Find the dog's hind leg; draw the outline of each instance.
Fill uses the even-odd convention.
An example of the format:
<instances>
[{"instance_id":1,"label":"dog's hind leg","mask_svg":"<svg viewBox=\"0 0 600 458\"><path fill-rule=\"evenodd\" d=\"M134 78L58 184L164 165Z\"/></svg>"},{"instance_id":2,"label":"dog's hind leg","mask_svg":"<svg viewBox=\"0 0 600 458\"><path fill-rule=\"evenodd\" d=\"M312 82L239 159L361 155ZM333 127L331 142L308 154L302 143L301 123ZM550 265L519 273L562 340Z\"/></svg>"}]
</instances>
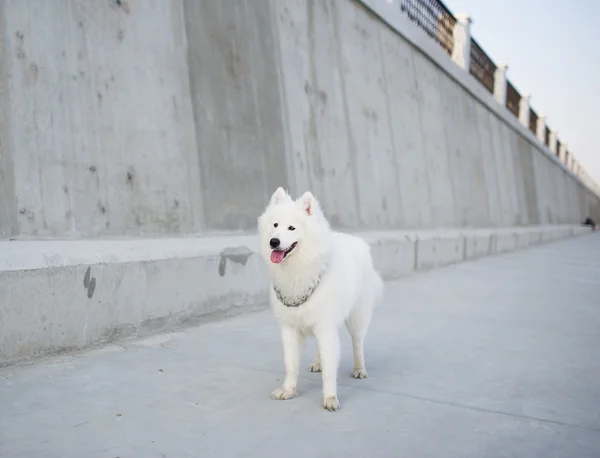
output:
<instances>
[{"instance_id":1,"label":"dog's hind leg","mask_svg":"<svg viewBox=\"0 0 600 458\"><path fill-rule=\"evenodd\" d=\"M353 309L346 321L346 325L352 339L354 360L353 377L359 379L367 378L367 374L364 356L364 342L372 316L372 304L362 304Z\"/></svg>"},{"instance_id":2,"label":"dog's hind leg","mask_svg":"<svg viewBox=\"0 0 600 458\"><path fill-rule=\"evenodd\" d=\"M315 355L313 362L310 364L308 368L310 372L321 372L321 358L318 343L317 343Z\"/></svg>"}]
</instances>

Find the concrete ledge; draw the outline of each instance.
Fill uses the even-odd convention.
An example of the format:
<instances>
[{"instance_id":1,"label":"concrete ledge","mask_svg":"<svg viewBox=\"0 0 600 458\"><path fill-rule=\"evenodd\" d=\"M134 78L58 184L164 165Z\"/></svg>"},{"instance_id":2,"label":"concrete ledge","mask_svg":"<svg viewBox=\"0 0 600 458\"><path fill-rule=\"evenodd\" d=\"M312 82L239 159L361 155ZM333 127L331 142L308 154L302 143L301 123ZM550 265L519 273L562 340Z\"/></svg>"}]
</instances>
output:
<instances>
[{"instance_id":1,"label":"concrete ledge","mask_svg":"<svg viewBox=\"0 0 600 458\"><path fill-rule=\"evenodd\" d=\"M265 307L267 282L264 266L257 252L257 239L254 235L243 236L140 240L98 241L0 241L0 366L47 354L86 347L118 339L173 329L210 319ZM510 251L589 232L588 228L569 226L449 231L405 232L373 232L361 234L371 245L377 268L386 280L397 278L418 270L435 268L471 259Z\"/></svg>"}]
</instances>

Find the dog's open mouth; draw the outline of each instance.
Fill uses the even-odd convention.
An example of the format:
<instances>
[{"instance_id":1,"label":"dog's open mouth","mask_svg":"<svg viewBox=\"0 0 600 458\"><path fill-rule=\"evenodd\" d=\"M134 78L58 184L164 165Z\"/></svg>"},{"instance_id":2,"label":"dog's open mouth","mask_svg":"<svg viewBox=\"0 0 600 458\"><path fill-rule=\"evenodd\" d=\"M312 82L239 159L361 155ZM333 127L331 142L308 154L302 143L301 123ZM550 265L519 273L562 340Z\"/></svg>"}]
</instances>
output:
<instances>
[{"instance_id":1,"label":"dog's open mouth","mask_svg":"<svg viewBox=\"0 0 600 458\"><path fill-rule=\"evenodd\" d=\"M271 252L271 254L270 258L272 262L277 264L281 263L286 256L296 247L297 243L298 242L294 242L287 250L278 250L276 249Z\"/></svg>"}]
</instances>

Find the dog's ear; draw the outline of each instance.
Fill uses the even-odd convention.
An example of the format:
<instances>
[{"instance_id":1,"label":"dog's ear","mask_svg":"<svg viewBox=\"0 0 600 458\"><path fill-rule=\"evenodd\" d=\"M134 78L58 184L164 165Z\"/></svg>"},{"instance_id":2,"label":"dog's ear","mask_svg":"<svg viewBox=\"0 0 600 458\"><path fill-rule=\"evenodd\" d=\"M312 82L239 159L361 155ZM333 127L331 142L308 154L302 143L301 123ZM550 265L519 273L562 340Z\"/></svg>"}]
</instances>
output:
<instances>
[{"instance_id":1,"label":"dog's ear","mask_svg":"<svg viewBox=\"0 0 600 458\"><path fill-rule=\"evenodd\" d=\"M269 205L275 205L281 203L285 201L290 201L292 200L288 193L281 187L278 187L271 197Z\"/></svg>"},{"instance_id":2,"label":"dog's ear","mask_svg":"<svg viewBox=\"0 0 600 458\"><path fill-rule=\"evenodd\" d=\"M304 211L310 216L314 215L317 208L318 203L314 197L311 193L307 191L300 197L297 201L301 206Z\"/></svg>"}]
</instances>

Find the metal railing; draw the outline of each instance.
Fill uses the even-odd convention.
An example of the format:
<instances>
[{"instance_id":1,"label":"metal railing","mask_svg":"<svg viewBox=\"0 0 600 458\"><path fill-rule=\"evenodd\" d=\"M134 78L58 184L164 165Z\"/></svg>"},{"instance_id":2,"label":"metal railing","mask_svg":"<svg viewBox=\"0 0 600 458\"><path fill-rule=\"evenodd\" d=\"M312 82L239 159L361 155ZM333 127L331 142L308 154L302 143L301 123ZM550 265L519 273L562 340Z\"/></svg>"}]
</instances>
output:
<instances>
[{"instance_id":1,"label":"metal railing","mask_svg":"<svg viewBox=\"0 0 600 458\"><path fill-rule=\"evenodd\" d=\"M513 115L518 118L519 116L519 112L520 106L521 96L514 86L510 81L507 81L506 94L506 106Z\"/></svg>"},{"instance_id":2,"label":"metal railing","mask_svg":"<svg viewBox=\"0 0 600 458\"><path fill-rule=\"evenodd\" d=\"M494 94L494 80L497 67L476 41L475 39L471 39L470 64L470 72L490 93Z\"/></svg>"},{"instance_id":3,"label":"metal railing","mask_svg":"<svg viewBox=\"0 0 600 458\"><path fill-rule=\"evenodd\" d=\"M529 128L531 132L535 135L537 135L537 130L538 116L534 109L530 109L529 120Z\"/></svg>"},{"instance_id":4,"label":"metal railing","mask_svg":"<svg viewBox=\"0 0 600 458\"><path fill-rule=\"evenodd\" d=\"M402 0L400 4L401 11L413 22L442 47L448 55L452 55L454 44L454 28L456 23L456 19L444 4L438 0Z\"/></svg>"}]
</instances>

